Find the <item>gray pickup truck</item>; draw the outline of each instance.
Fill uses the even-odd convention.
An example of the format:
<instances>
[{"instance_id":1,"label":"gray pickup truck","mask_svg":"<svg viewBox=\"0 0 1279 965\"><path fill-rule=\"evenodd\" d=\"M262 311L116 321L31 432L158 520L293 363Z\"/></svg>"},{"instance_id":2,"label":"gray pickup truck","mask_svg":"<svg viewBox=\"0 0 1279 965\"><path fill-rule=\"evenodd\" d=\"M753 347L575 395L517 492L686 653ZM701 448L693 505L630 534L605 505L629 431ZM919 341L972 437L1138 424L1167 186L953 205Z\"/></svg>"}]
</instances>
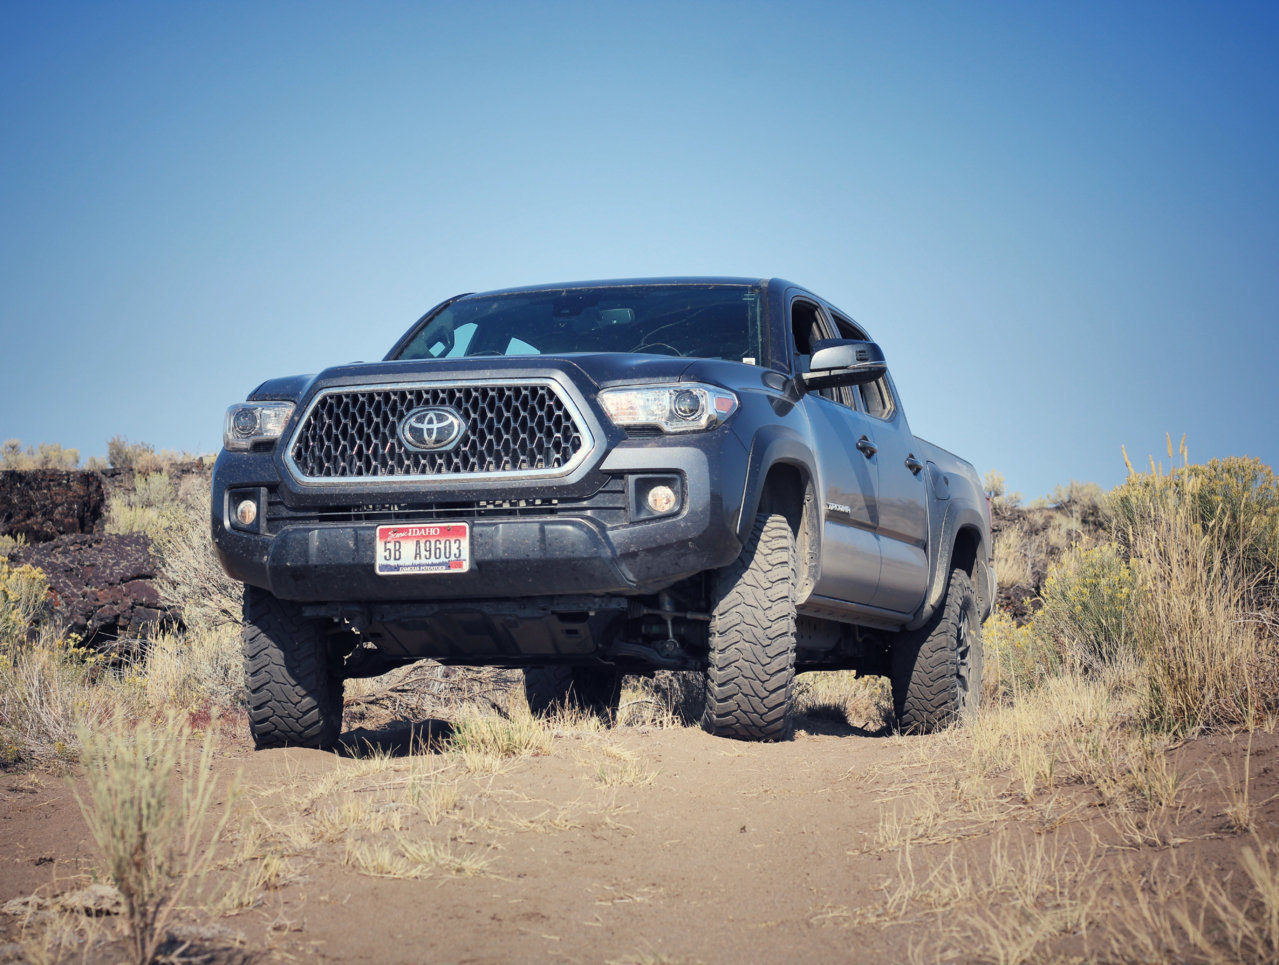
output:
<instances>
[{"instance_id":1,"label":"gray pickup truck","mask_svg":"<svg viewBox=\"0 0 1279 965\"><path fill-rule=\"evenodd\" d=\"M244 643L252 734L259 746L330 746L341 735L342 681L420 659L521 668L535 713L568 703L607 715L617 710L621 676L667 668L705 674L704 726L711 734L774 741L791 735L795 672L842 667L890 677L898 726L907 733L934 730L971 714L979 699L982 663L980 629L995 596L988 503L970 464L912 435L880 349L852 319L812 293L779 279L676 278L547 285L457 296L426 313L377 363L358 363L264 383L227 413L224 444L214 471L211 529L226 572L245 583Z\"/></svg>"}]
</instances>

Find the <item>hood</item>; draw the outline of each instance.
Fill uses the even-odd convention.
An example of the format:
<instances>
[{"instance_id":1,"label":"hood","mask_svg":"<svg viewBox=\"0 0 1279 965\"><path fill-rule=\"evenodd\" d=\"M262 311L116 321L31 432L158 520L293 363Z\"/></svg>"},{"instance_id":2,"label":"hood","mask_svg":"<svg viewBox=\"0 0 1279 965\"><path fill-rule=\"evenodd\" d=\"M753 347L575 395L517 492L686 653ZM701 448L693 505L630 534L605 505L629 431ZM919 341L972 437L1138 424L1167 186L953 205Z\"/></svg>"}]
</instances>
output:
<instances>
[{"instance_id":1,"label":"hood","mask_svg":"<svg viewBox=\"0 0 1279 965\"><path fill-rule=\"evenodd\" d=\"M328 368L317 375L301 375L271 380L258 387L250 397L254 401L281 400L299 401L314 389L339 385L361 385L370 383L522 378L564 372L575 382L593 387L683 381L708 381L730 386L742 382L745 375L753 383L761 369L720 360L641 354L602 353L552 356L473 357L469 358L356 363Z\"/></svg>"}]
</instances>

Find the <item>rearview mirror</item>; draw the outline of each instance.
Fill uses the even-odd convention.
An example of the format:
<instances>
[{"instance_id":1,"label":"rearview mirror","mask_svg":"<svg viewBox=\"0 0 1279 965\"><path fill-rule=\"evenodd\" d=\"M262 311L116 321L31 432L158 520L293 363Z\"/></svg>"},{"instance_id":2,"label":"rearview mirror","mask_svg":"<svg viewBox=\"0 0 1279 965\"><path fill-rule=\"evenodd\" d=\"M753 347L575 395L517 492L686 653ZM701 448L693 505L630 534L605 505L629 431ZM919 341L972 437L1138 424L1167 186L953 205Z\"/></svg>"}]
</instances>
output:
<instances>
[{"instance_id":1,"label":"rearview mirror","mask_svg":"<svg viewBox=\"0 0 1279 965\"><path fill-rule=\"evenodd\" d=\"M839 385L861 385L875 381L886 375L887 367L881 348L875 343L855 340L823 340L815 343L809 362L809 371L800 376L806 387L817 389Z\"/></svg>"}]
</instances>

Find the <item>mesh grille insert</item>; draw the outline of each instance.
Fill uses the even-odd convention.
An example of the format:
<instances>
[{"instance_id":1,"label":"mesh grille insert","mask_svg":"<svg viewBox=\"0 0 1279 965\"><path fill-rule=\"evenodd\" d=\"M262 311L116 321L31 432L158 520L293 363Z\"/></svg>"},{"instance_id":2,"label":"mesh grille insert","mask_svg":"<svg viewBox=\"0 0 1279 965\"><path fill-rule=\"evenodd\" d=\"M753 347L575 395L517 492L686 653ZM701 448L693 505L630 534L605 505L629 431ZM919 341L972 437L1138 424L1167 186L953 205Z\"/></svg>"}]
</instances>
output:
<instances>
[{"instance_id":1,"label":"mesh grille insert","mask_svg":"<svg viewBox=\"0 0 1279 965\"><path fill-rule=\"evenodd\" d=\"M302 478L319 479L486 474L513 472L555 474L573 461L588 443L568 406L548 384L528 384L368 387L327 391L320 396L293 437L289 455ZM424 406L448 406L460 413L466 428L453 450L423 453L406 447L398 435L399 425L414 409Z\"/></svg>"}]
</instances>

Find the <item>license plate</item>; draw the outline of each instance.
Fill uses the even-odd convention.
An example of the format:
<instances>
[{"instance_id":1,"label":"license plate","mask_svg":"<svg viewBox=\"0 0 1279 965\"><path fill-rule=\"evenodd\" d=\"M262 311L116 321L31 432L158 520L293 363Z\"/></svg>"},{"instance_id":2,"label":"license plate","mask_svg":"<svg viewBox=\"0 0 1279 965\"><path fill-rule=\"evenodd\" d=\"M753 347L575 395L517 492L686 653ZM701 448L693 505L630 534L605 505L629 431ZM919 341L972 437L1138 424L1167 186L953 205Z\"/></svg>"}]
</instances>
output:
<instances>
[{"instance_id":1,"label":"license plate","mask_svg":"<svg viewBox=\"0 0 1279 965\"><path fill-rule=\"evenodd\" d=\"M392 575L431 573L461 573L469 570L470 558L469 523L396 525L377 527L375 571L379 574Z\"/></svg>"}]
</instances>

